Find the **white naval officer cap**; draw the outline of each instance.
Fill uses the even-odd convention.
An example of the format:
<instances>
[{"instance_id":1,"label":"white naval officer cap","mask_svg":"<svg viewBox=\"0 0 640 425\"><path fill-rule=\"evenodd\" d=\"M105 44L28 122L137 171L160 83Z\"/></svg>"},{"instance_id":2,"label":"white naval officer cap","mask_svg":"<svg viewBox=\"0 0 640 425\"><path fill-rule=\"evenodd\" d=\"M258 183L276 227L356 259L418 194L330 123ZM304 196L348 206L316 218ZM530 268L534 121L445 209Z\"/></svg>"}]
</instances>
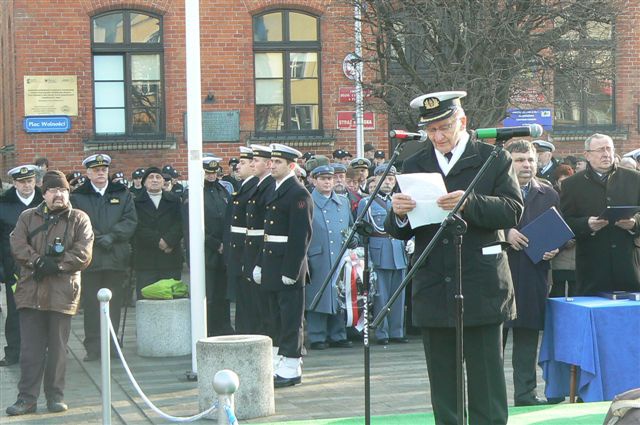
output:
<instances>
[{"instance_id":1,"label":"white naval officer cap","mask_svg":"<svg viewBox=\"0 0 640 425\"><path fill-rule=\"evenodd\" d=\"M422 95L415 98L410 102L410 107L419 110L420 115L418 125L423 126L433 122L445 119L451 116L461 105L460 99L466 96L468 92L462 91L441 91Z\"/></svg>"},{"instance_id":2,"label":"white naval officer cap","mask_svg":"<svg viewBox=\"0 0 640 425\"><path fill-rule=\"evenodd\" d=\"M554 152L555 150L555 146L550 142L542 140L534 140L532 143L536 148L538 152Z\"/></svg>"},{"instance_id":3,"label":"white naval officer cap","mask_svg":"<svg viewBox=\"0 0 640 425\"><path fill-rule=\"evenodd\" d=\"M239 157L242 159L252 159L253 157L253 150L249 147L244 146L240 146L239 149L240 153Z\"/></svg>"},{"instance_id":4,"label":"white naval officer cap","mask_svg":"<svg viewBox=\"0 0 640 425\"><path fill-rule=\"evenodd\" d=\"M274 143L269 146L272 150L271 154L272 158L284 158L291 161L295 161L298 158L302 157L302 153L295 149L286 145Z\"/></svg>"},{"instance_id":5,"label":"white naval officer cap","mask_svg":"<svg viewBox=\"0 0 640 425\"><path fill-rule=\"evenodd\" d=\"M14 180L21 180L29 178L35 176L38 167L34 165L30 164L25 164L27 165L23 165L13 168L8 171L8 175Z\"/></svg>"},{"instance_id":6,"label":"white naval officer cap","mask_svg":"<svg viewBox=\"0 0 640 425\"><path fill-rule=\"evenodd\" d=\"M254 158L255 157L271 158L272 149L268 146L261 145L255 144L250 145L250 146L252 150Z\"/></svg>"},{"instance_id":7,"label":"white naval officer cap","mask_svg":"<svg viewBox=\"0 0 640 425\"><path fill-rule=\"evenodd\" d=\"M94 154L89 156L83 160L82 165L87 168L91 168L103 166L109 166L112 160L110 156L106 154L102 154Z\"/></svg>"}]
</instances>

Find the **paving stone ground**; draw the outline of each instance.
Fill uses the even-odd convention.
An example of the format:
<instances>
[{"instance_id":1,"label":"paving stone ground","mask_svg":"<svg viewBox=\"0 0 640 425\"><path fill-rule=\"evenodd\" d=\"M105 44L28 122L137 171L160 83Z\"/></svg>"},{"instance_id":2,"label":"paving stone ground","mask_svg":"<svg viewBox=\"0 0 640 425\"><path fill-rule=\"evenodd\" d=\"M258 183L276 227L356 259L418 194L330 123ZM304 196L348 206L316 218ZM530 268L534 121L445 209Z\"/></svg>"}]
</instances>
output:
<instances>
[{"instance_id":1,"label":"paving stone ground","mask_svg":"<svg viewBox=\"0 0 640 425\"><path fill-rule=\"evenodd\" d=\"M251 424L297 420L364 416L364 357L362 345L357 344L353 349L330 348L322 351L310 351L304 360L303 385L275 390L276 412L273 416L240 421ZM7 417L3 410L15 401L19 369L18 365L0 368L0 424L99 424L102 420L100 385L100 362L82 362L85 353L82 345L83 333L83 315L73 317L69 349L65 398L71 409L63 414L51 414L47 412L43 394L36 414L19 417ZM427 374L421 342L418 337L410 337L410 343L384 346L372 345L370 350L371 366L371 415L426 412L430 410ZM191 356L163 358L143 358L136 355L135 309L129 309L124 344L124 354L143 390L158 407L170 415L189 416L198 412L198 394L197 383L186 380L186 372L191 370ZM114 359L112 371L112 424L159 424L168 422L146 407L130 383L121 365ZM510 404L512 400L511 342L507 346L505 366ZM4 332L5 296L1 293L3 309L0 336L0 344L5 345ZM543 381L539 375L540 390L542 394ZM203 419L200 423L216 423Z\"/></svg>"}]
</instances>

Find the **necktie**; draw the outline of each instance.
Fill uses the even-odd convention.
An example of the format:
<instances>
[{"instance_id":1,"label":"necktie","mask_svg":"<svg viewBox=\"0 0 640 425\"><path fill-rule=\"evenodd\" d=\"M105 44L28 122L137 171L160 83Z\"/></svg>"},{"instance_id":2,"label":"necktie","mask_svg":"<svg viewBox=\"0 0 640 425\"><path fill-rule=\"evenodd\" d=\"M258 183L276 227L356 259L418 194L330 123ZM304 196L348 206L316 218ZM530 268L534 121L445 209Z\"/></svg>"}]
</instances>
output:
<instances>
[{"instance_id":1,"label":"necktie","mask_svg":"<svg viewBox=\"0 0 640 425\"><path fill-rule=\"evenodd\" d=\"M521 189L523 200L526 199L526 198L528 194L529 188L525 186L526 187L521 187Z\"/></svg>"},{"instance_id":2,"label":"necktie","mask_svg":"<svg viewBox=\"0 0 640 425\"><path fill-rule=\"evenodd\" d=\"M452 158L453 154L452 152L449 152L444 154L445 158L447 158L448 162L450 162Z\"/></svg>"}]
</instances>

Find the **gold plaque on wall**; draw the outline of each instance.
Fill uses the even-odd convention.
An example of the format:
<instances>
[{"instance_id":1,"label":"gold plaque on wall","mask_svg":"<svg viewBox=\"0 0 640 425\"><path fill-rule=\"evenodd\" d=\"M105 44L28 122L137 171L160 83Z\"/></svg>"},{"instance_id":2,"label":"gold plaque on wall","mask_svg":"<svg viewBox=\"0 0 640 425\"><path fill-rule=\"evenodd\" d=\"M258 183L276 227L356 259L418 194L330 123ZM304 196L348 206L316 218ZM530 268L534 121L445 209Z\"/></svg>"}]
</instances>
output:
<instances>
[{"instance_id":1,"label":"gold plaque on wall","mask_svg":"<svg viewBox=\"0 0 640 425\"><path fill-rule=\"evenodd\" d=\"M77 89L77 77L69 75L53 76L24 76L24 94L25 116L50 115L58 115L77 116L78 112Z\"/></svg>"}]
</instances>

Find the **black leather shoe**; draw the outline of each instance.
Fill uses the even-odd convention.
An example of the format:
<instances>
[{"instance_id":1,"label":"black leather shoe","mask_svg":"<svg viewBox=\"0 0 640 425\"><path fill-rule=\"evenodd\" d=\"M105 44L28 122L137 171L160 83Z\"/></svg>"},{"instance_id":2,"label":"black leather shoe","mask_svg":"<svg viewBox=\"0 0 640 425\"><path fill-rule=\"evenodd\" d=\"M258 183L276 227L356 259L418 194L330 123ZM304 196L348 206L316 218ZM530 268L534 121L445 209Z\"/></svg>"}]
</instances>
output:
<instances>
[{"instance_id":1,"label":"black leather shoe","mask_svg":"<svg viewBox=\"0 0 640 425\"><path fill-rule=\"evenodd\" d=\"M310 349L315 350L324 350L328 348L328 344L326 342L318 341L319 342L314 342L310 344Z\"/></svg>"},{"instance_id":2,"label":"black leather shoe","mask_svg":"<svg viewBox=\"0 0 640 425\"><path fill-rule=\"evenodd\" d=\"M31 413L35 413L37 408L37 402L29 403L22 399L18 399L14 404L6 409L6 413L10 416L15 416L27 414Z\"/></svg>"},{"instance_id":3,"label":"black leather shoe","mask_svg":"<svg viewBox=\"0 0 640 425\"><path fill-rule=\"evenodd\" d=\"M278 375L275 375L274 380L274 388L280 388L292 386L296 385L301 383L301 376L292 378L283 378Z\"/></svg>"},{"instance_id":4,"label":"black leather shoe","mask_svg":"<svg viewBox=\"0 0 640 425\"><path fill-rule=\"evenodd\" d=\"M47 408L49 412L54 413L58 413L63 412L68 410L68 405L62 401L47 401Z\"/></svg>"},{"instance_id":5,"label":"black leather shoe","mask_svg":"<svg viewBox=\"0 0 640 425\"><path fill-rule=\"evenodd\" d=\"M381 338L383 339L379 339L375 342L379 345L388 345L389 343L389 339L387 338Z\"/></svg>"},{"instance_id":6,"label":"black leather shoe","mask_svg":"<svg viewBox=\"0 0 640 425\"><path fill-rule=\"evenodd\" d=\"M18 363L19 361L20 360L16 358L12 358L6 357L1 360L0 361L0 367L4 367L13 365Z\"/></svg>"},{"instance_id":7,"label":"black leather shoe","mask_svg":"<svg viewBox=\"0 0 640 425\"><path fill-rule=\"evenodd\" d=\"M84 362L90 362L100 360L101 357L99 353L95 352L87 352L87 353L83 359Z\"/></svg>"},{"instance_id":8,"label":"black leather shoe","mask_svg":"<svg viewBox=\"0 0 640 425\"><path fill-rule=\"evenodd\" d=\"M346 339L342 340L336 341L329 341L329 346L335 348L352 348L354 344L350 341Z\"/></svg>"},{"instance_id":9,"label":"black leather shoe","mask_svg":"<svg viewBox=\"0 0 640 425\"><path fill-rule=\"evenodd\" d=\"M565 397L555 397L551 398L547 398L547 403L545 404L553 405L561 403L565 401Z\"/></svg>"},{"instance_id":10,"label":"black leather shoe","mask_svg":"<svg viewBox=\"0 0 640 425\"><path fill-rule=\"evenodd\" d=\"M546 405L547 403L545 400L540 398L536 396L532 396L517 400L514 402L514 406L518 407L523 406L533 406Z\"/></svg>"},{"instance_id":11,"label":"black leather shoe","mask_svg":"<svg viewBox=\"0 0 640 425\"><path fill-rule=\"evenodd\" d=\"M393 337L388 340L392 343L397 343L404 344L409 343L409 339L406 337Z\"/></svg>"}]
</instances>

